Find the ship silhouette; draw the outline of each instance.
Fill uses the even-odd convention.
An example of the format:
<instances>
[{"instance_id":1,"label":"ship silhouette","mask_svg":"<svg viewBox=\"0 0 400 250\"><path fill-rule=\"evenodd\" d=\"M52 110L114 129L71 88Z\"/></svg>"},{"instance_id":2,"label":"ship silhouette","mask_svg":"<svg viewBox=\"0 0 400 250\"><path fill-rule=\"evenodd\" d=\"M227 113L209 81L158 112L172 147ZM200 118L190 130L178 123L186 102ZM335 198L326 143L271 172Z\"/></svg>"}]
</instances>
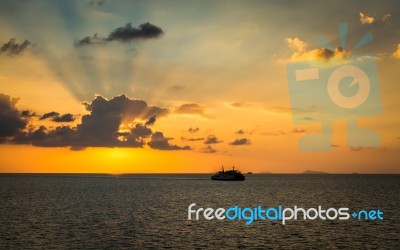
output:
<instances>
[{"instance_id":1,"label":"ship silhouette","mask_svg":"<svg viewBox=\"0 0 400 250\"><path fill-rule=\"evenodd\" d=\"M222 165L222 170L218 172L210 178L213 180L226 181L243 181L245 180L245 176L239 171L237 169L236 171L234 166L233 165L232 170L225 171L223 166Z\"/></svg>"}]
</instances>

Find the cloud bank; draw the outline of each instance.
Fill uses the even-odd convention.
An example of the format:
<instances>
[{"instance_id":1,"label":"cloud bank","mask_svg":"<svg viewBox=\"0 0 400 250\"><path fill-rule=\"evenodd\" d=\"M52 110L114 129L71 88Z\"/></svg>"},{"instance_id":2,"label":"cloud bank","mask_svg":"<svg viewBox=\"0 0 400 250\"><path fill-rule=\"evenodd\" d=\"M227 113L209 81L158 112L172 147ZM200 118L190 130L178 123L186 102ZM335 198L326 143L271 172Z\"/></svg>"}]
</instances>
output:
<instances>
[{"instance_id":1,"label":"cloud bank","mask_svg":"<svg viewBox=\"0 0 400 250\"><path fill-rule=\"evenodd\" d=\"M135 148L147 145L151 148L162 150L190 150L190 146L180 146L169 143L173 138L165 137L162 132L153 132L148 126L155 124L155 117L162 117L168 115L169 109L148 105L144 100L131 99L124 95L118 96L109 100L101 96L97 96L93 101L82 103L89 113L82 116L81 122L75 127L66 126L62 125L55 128L48 128L44 126L36 127L30 126L27 129L28 120L22 117L31 117L32 112L19 112L15 106L18 100L5 95L0 94L0 140L2 143L25 144L31 144L35 146L48 147L69 147L74 150L81 150L87 147L131 147ZM73 115L68 113L61 116L58 112L50 112L41 116L39 120L51 119L56 122L68 122L74 119ZM122 125L129 124L140 119L143 122L134 122L135 124L127 129L121 130Z\"/></svg>"}]
</instances>

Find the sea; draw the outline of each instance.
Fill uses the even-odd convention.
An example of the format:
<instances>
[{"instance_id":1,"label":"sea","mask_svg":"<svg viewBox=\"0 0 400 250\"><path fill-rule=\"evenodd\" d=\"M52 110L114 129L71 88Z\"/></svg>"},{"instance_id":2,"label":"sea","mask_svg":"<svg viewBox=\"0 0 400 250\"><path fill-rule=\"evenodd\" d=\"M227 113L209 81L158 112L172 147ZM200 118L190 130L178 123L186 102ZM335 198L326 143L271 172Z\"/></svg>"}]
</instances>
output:
<instances>
[{"instance_id":1,"label":"sea","mask_svg":"<svg viewBox=\"0 0 400 250\"><path fill-rule=\"evenodd\" d=\"M183 249L313 249L400 249L400 175L375 175L353 174L349 175L259 174L247 175L245 181L232 182L212 181L209 174L139 174L117 175L75 174L0 174L0 249L158 249L162 248ZM188 220L188 206L193 203L197 204L193 208L227 208L237 206L241 208L274 207L331 208L349 208L349 212L379 210L383 212L383 219L356 219L351 216L348 220L325 220L318 218L314 220L305 220L301 217L296 220L287 220L284 226L280 220L254 220L250 225L243 219L227 220L207 219L200 215L197 221L194 215Z\"/></svg>"}]
</instances>

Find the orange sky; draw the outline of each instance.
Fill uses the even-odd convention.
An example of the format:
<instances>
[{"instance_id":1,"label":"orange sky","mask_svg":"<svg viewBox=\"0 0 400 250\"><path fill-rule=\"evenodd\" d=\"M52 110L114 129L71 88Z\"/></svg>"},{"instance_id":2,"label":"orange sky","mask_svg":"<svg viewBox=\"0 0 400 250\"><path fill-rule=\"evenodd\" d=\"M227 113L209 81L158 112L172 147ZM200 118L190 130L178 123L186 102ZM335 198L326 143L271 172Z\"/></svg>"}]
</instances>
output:
<instances>
[{"instance_id":1,"label":"orange sky","mask_svg":"<svg viewBox=\"0 0 400 250\"><path fill-rule=\"evenodd\" d=\"M0 173L210 173L218 170L222 164L226 167L234 165L244 172L300 173L306 170L313 170L334 173L400 173L400 134L399 95L400 63L399 12L395 2L358 4L352 3L342 12L344 3L334 3L328 11L322 3L304 2L304 6L295 9L277 1L253 2L218 2L208 1L182 5L183 11L178 11L165 3L149 1L130 3L107 2L101 5L92 5L79 1L49 3L42 1L23 3L10 1L1 4L0 27L0 122ZM347 142L347 119L333 120L332 152L303 152L299 146L300 137L320 132L321 124L316 121L297 125L293 120L286 68L287 63L319 59L325 62L334 58L345 59L372 52L377 65L382 113L359 118L359 126L379 132L381 143L376 147L348 147ZM347 44L343 51L325 50L314 39L319 34L336 49L341 43L337 23L348 23ZM349 50L369 31L374 39L357 51ZM36 17L46 15L46 21ZM309 15L311 9L316 16Z\"/></svg>"}]
</instances>

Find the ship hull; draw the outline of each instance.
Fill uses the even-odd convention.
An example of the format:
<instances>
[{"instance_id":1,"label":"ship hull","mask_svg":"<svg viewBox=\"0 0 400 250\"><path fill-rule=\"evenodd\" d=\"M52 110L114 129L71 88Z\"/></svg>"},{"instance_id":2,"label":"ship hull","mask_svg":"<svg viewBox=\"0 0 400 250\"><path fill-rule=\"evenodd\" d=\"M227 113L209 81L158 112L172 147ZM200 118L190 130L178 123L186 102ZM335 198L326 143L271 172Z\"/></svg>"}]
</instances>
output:
<instances>
[{"instance_id":1,"label":"ship hull","mask_svg":"<svg viewBox=\"0 0 400 250\"><path fill-rule=\"evenodd\" d=\"M243 181L245 180L245 176L239 176L235 177L227 176L223 177L225 176L219 177L221 176L212 176L211 179L217 181Z\"/></svg>"}]
</instances>

